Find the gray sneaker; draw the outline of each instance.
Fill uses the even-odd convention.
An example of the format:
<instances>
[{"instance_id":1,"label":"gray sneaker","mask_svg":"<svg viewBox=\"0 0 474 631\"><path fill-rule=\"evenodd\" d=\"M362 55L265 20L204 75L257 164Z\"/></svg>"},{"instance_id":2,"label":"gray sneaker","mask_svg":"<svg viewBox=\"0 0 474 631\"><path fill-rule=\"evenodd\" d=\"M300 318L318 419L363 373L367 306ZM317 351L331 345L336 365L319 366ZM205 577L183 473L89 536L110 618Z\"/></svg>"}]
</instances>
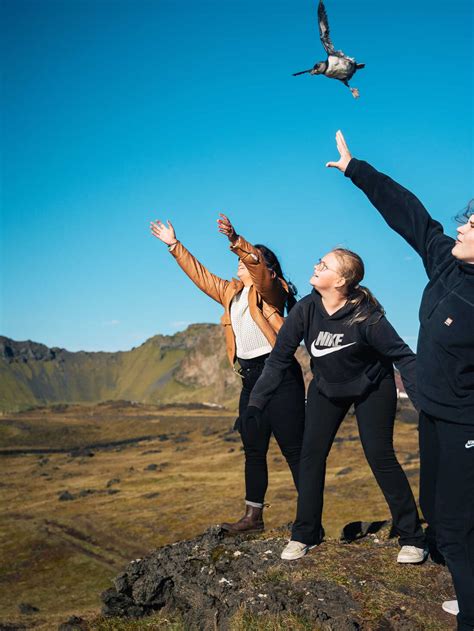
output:
<instances>
[{"instance_id":1,"label":"gray sneaker","mask_svg":"<svg viewBox=\"0 0 474 631\"><path fill-rule=\"evenodd\" d=\"M408 545L403 545L398 553L397 562L400 563L410 563L414 564L423 562L426 558L428 554L428 550Z\"/></svg>"},{"instance_id":2,"label":"gray sneaker","mask_svg":"<svg viewBox=\"0 0 474 631\"><path fill-rule=\"evenodd\" d=\"M285 560L295 560L301 558L311 549L315 547L315 545L309 545L298 541L290 540L283 550L281 554L281 558Z\"/></svg>"},{"instance_id":3,"label":"gray sneaker","mask_svg":"<svg viewBox=\"0 0 474 631\"><path fill-rule=\"evenodd\" d=\"M456 600L449 600L451 601L446 601L442 603L442 608L444 611L453 615L458 615L459 611L458 601Z\"/></svg>"}]
</instances>

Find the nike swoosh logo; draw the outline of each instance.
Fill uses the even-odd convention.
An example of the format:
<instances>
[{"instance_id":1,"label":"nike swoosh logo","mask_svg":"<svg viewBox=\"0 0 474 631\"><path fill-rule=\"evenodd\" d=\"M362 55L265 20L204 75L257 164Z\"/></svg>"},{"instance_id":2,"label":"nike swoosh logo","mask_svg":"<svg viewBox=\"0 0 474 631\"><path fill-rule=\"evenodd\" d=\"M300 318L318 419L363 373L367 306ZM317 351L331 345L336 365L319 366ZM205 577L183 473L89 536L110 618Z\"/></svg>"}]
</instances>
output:
<instances>
[{"instance_id":1,"label":"nike swoosh logo","mask_svg":"<svg viewBox=\"0 0 474 631\"><path fill-rule=\"evenodd\" d=\"M474 440L470 440L466 443L465 448L469 449L468 448L474 447Z\"/></svg>"},{"instance_id":2,"label":"nike swoosh logo","mask_svg":"<svg viewBox=\"0 0 474 631\"><path fill-rule=\"evenodd\" d=\"M315 342L312 343L311 350L311 354L315 357L320 357L336 352L353 345L357 342L355 342L344 345L332 347L324 349L317 349L315 346Z\"/></svg>"}]
</instances>

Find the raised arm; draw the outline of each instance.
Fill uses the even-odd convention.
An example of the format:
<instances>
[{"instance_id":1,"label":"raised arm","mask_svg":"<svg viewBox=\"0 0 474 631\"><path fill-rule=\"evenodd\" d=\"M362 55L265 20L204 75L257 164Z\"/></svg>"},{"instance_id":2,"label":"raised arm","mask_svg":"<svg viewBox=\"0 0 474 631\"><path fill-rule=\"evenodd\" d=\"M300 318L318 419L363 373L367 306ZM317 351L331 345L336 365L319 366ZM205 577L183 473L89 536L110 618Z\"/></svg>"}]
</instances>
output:
<instances>
[{"instance_id":1,"label":"raised arm","mask_svg":"<svg viewBox=\"0 0 474 631\"><path fill-rule=\"evenodd\" d=\"M230 244L230 249L239 257L246 267L252 279L252 281L256 289L267 303L280 309L282 309L288 297L288 289L286 283L271 270L267 266L261 252L241 236L237 234L231 222L226 216L221 213L218 222L218 228L221 233L228 237Z\"/></svg>"},{"instance_id":2,"label":"raised arm","mask_svg":"<svg viewBox=\"0 0 474 631\"><path fill-rule=\"evenodd\" d=\"M339 130L336 135L336 144L341 158L336 162L328 162L326 166L336 168L350 178L354 184L364 192L370 201L381 214L390 227L400 234L421 256L429 278L435 273L438 266L446 264L452 260L451 250L454 246L455 240L444 234L442 225L433 219L416 196L386 175L378 171L366 162L352 158L343 135Z\"/></svg>"},{"instance_id":3,"label":"raised arm","mask_svg":"<svg viewBox=\"0 0 474 631\"><path fill-rule=\"evenodd\" d=\"M266 360L264 369L252 390L248 405L263 410L276 390L282 382L284 375L286 369L290 367L293 361L294 355L303 337L304 333L303 311L299 302L291 310L278 334L276 343L270 355Z\"/></svg>"},{"instance_id":4,"label":"raised arm","mask_svg":"<svg viewBox=\"0 0 474 631\"><path fill-rule=\"evenodd\" d=\"M195 284L200 289L210 297L223 305L225 293L230 283L230 282L213 274L192 255L176 237L175 231L170 221L167 222L168 226L157 220L149 225L153 235L167 245L170 252L180 266L187 275Z\"/></svg>"},{"instance_id":5,"label":"raised arm","mask_svg":"<svg viewBox=\"0 0 474 631\"><path fill-rule=\"evenodd\" d=\"M367 326L367 341L381 355L387 358L396 366L399 371L408 396L416 409L419 410L417 395L416 364L416 356L407 345L400 337L388 320L384 316L378 315L372 317Z\"/></svg>"}]
</instances>

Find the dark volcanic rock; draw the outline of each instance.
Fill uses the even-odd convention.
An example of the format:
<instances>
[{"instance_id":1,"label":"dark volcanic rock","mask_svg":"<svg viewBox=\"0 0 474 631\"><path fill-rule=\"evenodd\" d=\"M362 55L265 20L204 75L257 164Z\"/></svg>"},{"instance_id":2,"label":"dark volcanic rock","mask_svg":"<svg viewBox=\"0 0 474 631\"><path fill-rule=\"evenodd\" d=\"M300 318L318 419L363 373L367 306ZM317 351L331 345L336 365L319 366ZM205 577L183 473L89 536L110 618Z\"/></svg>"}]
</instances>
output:
<instances>
[{"instance_id":1,"label":"dark volcanic rock","mask_svg":"<svg viewBox=\"0 0 474 631\"><path fill-rule=\"evenodd\" d=\"M347 442L351 442L359 440L359 437L357 436L352 435L345 437L337 436L335 437L333 442L336 444L339 443Z\"/></svg>"},{"instance_id":2,"label":"dark volcanic rock","mask_svg":"<svg viewBox=\"0 0 474 631\"><path fill-rule=\"evenodd\" d=\"M93 489L82 489L77 495L77 497L85 497L96 493L97 491Z\"/></svg>"},{"instance_id":3,"label":"dark volcanic rock","mask_svg":"<svg viewBox=\"0 0 474 631\"><path fill-rule=\"evenodd\" d=\"M86 447L80 447L71 451L70 454L71 457L94 457L94 452L90 449Z\"/></svg>"},{"instance_id":4,"label":"dark volcanic rock","mask_svg":"<svg viewBox=\"0 0 474 631\"><path fill-rule=\"evenodd\" d=\"M177 443L189 442L190 440L190 438L184 435L180 435L174 438L174 442Z\"/></svg>"},{"instance_id":5,"label":"dark volcanic rock","mask_svg":"<svg viewBox=\"0 0 474 631\"><path fill-rule=\"evenodd\" d=\"M148 614L167 606L182 613L187 629L205 630L217 628L223 631L230 629L230 619L245 602L247 613L257 615L291 613L316 623L319 628L334 631L353 631L360 628L354 613L360 608L346 588L331 581L288 575L288 564L280 560L281 550L286 541L281 536L265 539L242 537L226 538L220 527L213 527L195 539L160 548L147 557L133 562L114 581L115 586L102 594L104 615L138 617Z\"/></svg>"},{"instance_id":6,"label":"dark volcanic rock","mask_svg":"<svg viewBox=\"0 0 474 631\"><path fill-rule=\"evenodd\" d=\"M110 488L112 486L121 482L121 479L119 478L113 478L109 480L106 485L106 488Z\"/></svg>"},{"instance_id":7,"label":"dark volcanic rock","mask_svg":"<svg viewBox=\"0 0 474 631\"><path fill-rule=\"evenodd\" d=\"M336 475L340 476L345 475L353 471L352 467L346 467L338 471Z\"/></svg>"},{"instance_id":8,"label":"dark volcanic rock","mask_svg":"<svg viewBox=\"0 0 474 631\"><path fill-rule=\"evenodd\" d=\"M145 498L148 499L153 499L159 496L160 496L160 492L152 492L144 495Z\"/></svg>"},{"instance_id":9,"label":"dark volcanic rock","mask_svg":"<svg viewBox=\"0 0 474 631\"><path fill-rule=\"evenodd\" d=\"M39 612L39 608L35 606L28 603L20 603L18 607L18 611L19 610L21 614L28 614L26 615L33 614Z\"/></svg>"},{"instance_id":10,"label":"dark volcanic rock","mask_svg":"<svg viewBox=\"0 0 474 631\"><path fill-rule=\"evenodd\" d=\"M58 626L58 631L85 631L87 628L86 622L82 618L75 616L71 616L67 621L63 623Z\"/></svg>"},{"instance_id":11,"label":"dark volcanic rock","mask_svg":"<svg viewBox=\"0 0 474 631\"><path fill-rule=\"evenodd\" d=\"M74 500L75 498L68 490L61 492L58 497L59 501L67 501Z\"/></svg>"},{"instance_id":12,"label":"dark volcanic rock","mask_svg":"<svg viewBox=\"0 0 474 631\"><path fill-rule=\"evenodd\" d=\"M223 439L225 442L229 442L236 443L240 442L241 440L238 436L234 436L228 435L229 436L224 436Z\"/></svg>"}]
</instances>

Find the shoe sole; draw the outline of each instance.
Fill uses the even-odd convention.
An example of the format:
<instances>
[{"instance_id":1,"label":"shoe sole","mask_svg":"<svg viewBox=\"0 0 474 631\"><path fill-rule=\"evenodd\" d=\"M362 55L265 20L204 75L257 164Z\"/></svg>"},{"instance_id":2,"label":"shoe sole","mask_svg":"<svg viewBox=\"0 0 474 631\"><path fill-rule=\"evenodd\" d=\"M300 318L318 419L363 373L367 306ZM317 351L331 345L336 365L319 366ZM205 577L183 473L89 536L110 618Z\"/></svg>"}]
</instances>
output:
<instances>
[{"instance_id":1,"label":"shoe sole","mask_svg":"<svg viewBox=\"0 0 474 631\"><path fill-rule=\"evenodd\" d=\"M425 562L429 555L429 551L426 551L423 556L423 558L416 560L399 560L397 557L397 563L404 564L419 564Z\"/></svg>"}]
</instances>

